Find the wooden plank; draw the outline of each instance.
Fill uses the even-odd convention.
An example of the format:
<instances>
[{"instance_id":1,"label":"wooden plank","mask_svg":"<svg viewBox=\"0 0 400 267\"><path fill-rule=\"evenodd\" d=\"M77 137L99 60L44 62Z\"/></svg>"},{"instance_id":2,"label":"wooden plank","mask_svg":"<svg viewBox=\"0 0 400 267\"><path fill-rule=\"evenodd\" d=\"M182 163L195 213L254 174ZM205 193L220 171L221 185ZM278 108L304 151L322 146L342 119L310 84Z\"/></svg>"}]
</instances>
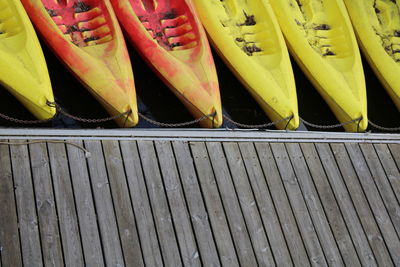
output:
<instances>
[{"instance_id":1,"label":"wooden plank","mask_svg":"<svg viewBox=\"0 0 400 267\"><path fill-rule=\"evenodd\" d=\"M53 181L56 203L58 214L62 245L64 254L64 261L67 266L80 266L84 264L84 259L82 250L77 216L69 169L67 156L65 146L65 144L48 143L48 147L51 169L53 177Z\"/></svg>"},{"instance_id":2,"label":"wooden plank","mask_svg":"<svg viewBox=\"0 0 400 267\"><path fill-rule=\"evenodd\" d=\"M27 145L16 145L10 147L12 167L12 171L14 179L14 184L16 201L21 244L23 265L30 266L43 266L43 262L41 248L37 217L35 205L35 199L32 181L29 154ZM15 143L24 143L26 140L16 140Z\"/></svg>"},{"instance_id":3,"label":"wooden plank","mask_svg":"<svg viewBox=\"0 0 400 267\"><path fill-rule=\"evenodd\" d=\"M94 205L93 196L90 184L90 180L85 156L84 152L71 145L67 145L67 152L69 163L74 194L76 203L76 207L79 221L79 225L85 262L86 266L99 266L104 265L104 261L100 239L99 230L97 222L97 217ZM83 141L75 141L71 140L70 142L79 146L83 146Z\"/></svg>"},{"instance_id":4,"label":"wooden plank","mask_svg":"<svg viewBox=\"0 0 400 267\"><path fill-rule=\"evenodd\" d=\"M171 210L173 221L176 229L180 229L176 232L184 266L200 266L201 263L193 231L190 220L190 217L186 205L185 198L183 193L178 171L176 166L174 154L170 142L164 141L155 141L156 150L158 155L161 171L164 182L168 200Z\"/></svg>"},{"instance_id":5,"label":"wooden plank","mask_svg":"<svg viewBox=\"0 0 400 267\"><path fill-rule=\"evenodd\" d=\"M320 164L307 165L299 144L289 143L286 146L288 154L296 175L298 184L299 183L301 192L305 200L309 213L325 255L327 261L329 265L336 265L340 266L344 264L343 260L338 248L334 237L320 200L312 179L309 169L321 168ZM313 164L318 162L309 162ZM356 263L352 263L353 267Z\"/></svg>"},{"instance_id":6,"label":"wooden plank","mask_svg":"<svg viewBox=\"0 0 400 267\"><path fill-rule=\"evenodd\" d=\"M47 147L45 143L38 144L33 144L29 145L32 174L36 200L36 205L39 221L39 227L41 235L41 241L44 264L48 266L52 265L59 266L64 265L57 214L50 170L49 165L49 160L47 151Z\"/></svg>"},{"instance_id":7,"label":"wooden plank","mask_svg":"<svg viewBox=\"0 0 400 267\"><path fill-rule=\"evenodd\" d=\"M361 149L368 166L370 172L372 176L368 176L374 181L389 215L393 225L397 233L398 237L400 233L400 206L395 194L389 181L389 175L385 171L377 154L373 145L371 144L360 144Z\"/></svg>"},{"instance_id":8,"label":"wooden plank","mask_svg":"<svg viewBox=\"0 0 400 267\"><path fill-rule=\"evenodd\" d=\"M13 177L12 174L10 154L8 145L0 145L0 221L0 266L1 262L5 266L21 266L22 264L21 252L18 226L18 222L14 191ZM0 140L2 142L6 142L6 140Z\"/></svg>"},{"instance_id":9,"label":"wooden plank","mask_svg":"<svg viewBox=\"0 0 400 267\"><path fill-rule=\"evenodd\" d=\"M170 266L182 266L182 261L180 255L174 228L167 200L163 183L158 164L153 142L149 141L139 141L138 144L140 156L144 172L148 192L150 199L159 239L162 253L165 265Z\"/></svg>"},{"instance_id":10,"label":"wooden plank","mask_svg":"<svg viewBox=\"0 0 400 267\"><path fill-rule=\"evenodd\" d=\"M120 141L121 147L126 173L129 188L134 209L135 217L138 229L143 256L146 266L162 266L163 263L153 218L147 192L142 169L138 152L137 146L135 141Z\"/></svg>"},{"instance_id":11,"label":"wooden plank","mask_svg":"<svg viewBox=\"0 0 400 267\"><path fill-rule=\"evenodd\" d=\"M201 142L190 142L190 148L192 153L200 184L213 232L222 266L239 266L238 258L237 258L227 220L225 216L224 209L216 184L216 182L210 161L205 144Z\"/></svg>"},{"instance_id":12,"label":"wooden plank","mask_svg":"<svg viewBox=\"0 0 400 267\"><path fill-rule=\"evenodd\" d=\"M250 183L251 189L253 191L255 198L261 217L269 242L277 266L293 266L293 264L280 224L264 175L253 143L239 143L239 147Z\"/></svg>"},{"instance_id":13,"label":"wooden plank","mask_svg":"<svg viewBox=\"0 0 400 267\"><path fill-rule=\"evenodd\" d=\"M327 211L327 215L331 217L330 223L340 248L349 242L347 240L347 229L351 236L351 238L361 262L362 266L378 266L373 255L374 254L369 245L369 243L349 194L344 183L343 179L329 144L315 144L319 156L325 170L326 178L322 176L317 177L317 175L313 176L322 200L325 198L327 203L325 210ZM342 250L342 254L345 259L351 256L353 253L350 245L348 245L349 249L347 254L351 254L348 256L344 256L346 255ZM331 196L329 185L332 189L335 196ZM336 203L340 207L340 212L336 206ZM322 189L321 187L325 187L327 189Z\"/></svg>"},{"instance_id":14,"label":"wooden plank","mask_svg":"<svg viewBox=\"0 0 400 267\"><path fill-rule=\"evenodd\" d=\"M187 142L173 141L172 143L183 189L186 196L186 200L188 207L198 246L201 260L203 265L208 266L217 266L221 265L218 256L216 247L211 230L209 216L207 215L196 174L192 157L190 153L189 147Z\"/></svg>"},{"instance_id":15,"label":"wooden plank","mask_svg":"<svg viewBox=\"0 0 400 267\"><path fill-rule=\"evenodd\" d=\"M367 200L364 194L348 155L345 146L342 144L332 144L331 146L334 156L339 168L347 189L362 225L374 255L366 256L370 258L374 256L379 266L394 266L391 258L379 229L375 221ZM347 190L341 190L336 196L343 199L343 193ZM341 212L346 212L343 208ZM352 225L348 223L350 228Z\"/></svg>"},{"instance_id":16,"label":"wooden plank","mask_svg":"<svg viewBox=\"0 0 400 267\"><path fill-rule=\"evenodd\" d=\"M387 177L396 196L398 203L400 203L400 173L399 171L388 147L388 145L384 144L375 144L374 146L380 160L387 176Z\"/></svg>"},{"instance_id":17,"label":"wooden plank","mask_svg":"<svg viewBox=\"0 0 400 267\"><path fill-rule=\"evenodd\" d=\"M91 153L91 157L87 159L90 177L99 227L105 262L107 266L124 266L124 260L115 216L107 173L101 143L100 141L84 141L85 148Z\"/></svg>"},{"instance_id":18,"label":"wooden plank","mask_svg":"<svg viewBox=\"0 0 400 267\"><path fill-rule=\"evenodd\" d=\"M107 170L111 187L111 191L116 215L123 253L126 265L133 266L143 266L144 264L141 251L140 243L136 227L135 218L130 199L130 196L126 180L124 168L118 141L103 141L103 151L105 158Z\"/></svg>"},{"instance_id":19,"label":"wooden plank","mask_svg":"<svg viewBox=\"0 0 400 267\"><path fill-rule=\"evenodd\" d=\"M329 157L330 162L323 164L320 159L314 144L301 143L301 148L309 170L312 177L312 180L314 183L328 220L326 224L328 226L329 225L332 231L343 259L345 265L350 266L362 266L357 256L356 250L352 242L351 237L347 228L334 194L329 183L330 180L342 178L333 175L337 175L337 166L336 170L332 170L328 167L332 165L333 157ZM366 262L361 263L365 266L370 265ZM322 160L327 160L326 155ZM324 168L327 164L326 172ZM363 242L368 242L365 238ZM367 245L368 249L370 250L368 244ZM332 181L334 184L336 181Z\"/></svg>"},{"instance_id":20,"label":"wooden plank","mask_svg":"<svg viewBox=\"0 0 400 267\"><path fill-rule=\"evenodd\" d=\"M390 252L395 265L400 264L400 245L400 241L389 215L382 200L382 198L386 199L387 196L380 195L369 169L364 157L363 156L359 144L346 144L346 148L355 170L358 176L368 201L378 225L379 226L383 237ZM392 202L391 197L387 202ZM376 163L374 167L378 167ZM389 192L384 193L389 195Z\"/></svg>"},{"instance_id":21,"label":"wooden plank","mask_svg":"<svg viewBox=\"0 0 400 267\"><path fill-rule=\"evenodd\" d=\"M275 266L274 258L272 254L271 247L268 241L257 203L251 187L244 163L237 143L230 143L224 143L223 146L228 162L234 185L239 203L246 223L258 264L264 266ZM224 160L223 152L220 150L220 146L215 146L214 151L219 153L215 153L210 149L211 158L214 163L213 158ZM227 185L224 180L228 180L230 176L226 176L226 178L221 181L221 186L226 187ZM216 159L215 164L219 169L221 166ZM259 177L260 179L264 179L264 177ZM211 145L216 143L211 143Z\"/></svg>"},{"instance_id":22,"label":"wooden plank","mask_svg":"<svg viewBox=\"0 0 400 267\"><path fill-rule=\"evenodd\" d=\"M235 191L229 169L227 165L221 143L212 142L206 144L211 163L219 191L223 204L232 235L239 261L244 266L253 266L257 265L256 257L252 247L252 245L246 224L244 220L238 198ZM262 261L266 258L261 257L263 259L258 263L262 265Z\"/></svg>"},{"instance_id":23,"label":"wooden plank","mask_svg":"<svg viewBox=\"0 0 400 267\"><path fill-rule=\"evenodd\" d=\"M390 151L396 163L398 169L400 169L400 144L388 144Z\"/></svg>"},{"instance_id":24,"label":"wooden plank","mask_svg":"<svg viewBox=\"0 0 400 267\"><path fill-rule=\"evenodd\" d=\"M293 262L295 266L310 266L310 261L305 248L291 207L277 166L269 143L256 143L255 145L258 155L269 189L275 208L279 218L279 221L273 223L280 223L284 234L287 241L287 245L291 255ZM262 191L267 192L268 188L267 188ZM263 183L260 188L264 188ZM271 206L268 210L272 210ZM267 204L264 201L263 204ZM267 201L271 203L272 201Z\"/></svg>"},{"instance_id":25,"label":"wooden plank","mask_svg":"<svg viewBox=\"0 0 400 267\"><path fill-rule=\"evenodd\" d=\"M304 199L299 186L298 180L291 164L284 144L275 144L270 144L275 157L280 174L292 207L299 226L299 229L305 244L309 256L311 260L312 264L323 266L327 265L325 257L316 233L316 230L313 224Z\"/></svg>"}]
</instances>

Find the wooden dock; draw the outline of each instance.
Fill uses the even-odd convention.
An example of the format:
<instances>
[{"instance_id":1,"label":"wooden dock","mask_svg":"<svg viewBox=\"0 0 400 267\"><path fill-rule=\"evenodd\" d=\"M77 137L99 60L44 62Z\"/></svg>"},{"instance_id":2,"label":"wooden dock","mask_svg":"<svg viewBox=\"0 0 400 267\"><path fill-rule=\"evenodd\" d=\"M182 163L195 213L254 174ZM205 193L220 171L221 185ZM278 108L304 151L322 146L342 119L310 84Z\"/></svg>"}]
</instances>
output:
<instances>
[{"instance_id":1,"label":"wooden dock","mask_svg":"<svg viewBox=\"0 0 400 267\"><path fill-rule=\"evenodd\" d=\"M266 132L262 131L152 130L58 130L0 129L0 266L230 266L400 266L400 135Z\"/></svg>"}]
</instances>

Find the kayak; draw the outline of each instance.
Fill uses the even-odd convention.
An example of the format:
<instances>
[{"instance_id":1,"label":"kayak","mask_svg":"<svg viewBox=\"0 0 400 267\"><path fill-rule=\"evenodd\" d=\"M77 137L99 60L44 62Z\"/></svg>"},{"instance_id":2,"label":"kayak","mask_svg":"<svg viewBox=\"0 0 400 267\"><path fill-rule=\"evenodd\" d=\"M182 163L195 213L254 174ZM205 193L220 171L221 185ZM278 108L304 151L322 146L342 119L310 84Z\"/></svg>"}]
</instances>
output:
<instances>
[{"instance_id":1,"label":"kayak","mask_svg":"<svg viewBox=\"0 0 400 267\"><path fill-rule=\"evenodd\" d=\"M369 1L365 0L346 0L345 2L361 47L364 54L375 73L389 94L400 111L400 1L397 2L388 0Z\"/></svg>"},{"instance_id":2,"label":"kayak","mask_svg":"<svg viewBox=\"0 0 400 267\"><path fill-rule=\"evenodd\" d=\"M131 127L136 125L138 121L137 106L132 67L124 39L111 5L108 0L21 0L28 14L45 41L58 57L71 71L112 116L132 111L129 113L115 120L122 127Z\"/></svg>"},{"instance_id":3,"label":"kayak","mask_svg":"<svg viewBox=\"0 0 400 267\"><path fill-rule=\"evenodd\" d=\"M42 50L34 29L23 7L19 1L11 0L0 0L0 84L9 90L33 115L39 119L50 119L55 115L56 111L54 107L51 107L46 103L54 101L52 89L48 71Z\"/></svg>"},{"instance_id":4,"label":"kayak","mask_svg":"<svg viewBox=\"0 0 400 267\"><path fill-rule=\"evenodd\" d=\"M275 16L268 1L258 0L249 1L241 0L227 0L223 1L217 0L195 0L194 3L212 44L220 56L259 104L272 121L276 121L293 116L290 120L285 120L278 124L276 128L296 130L299 125L299 119L295 84L293 72L286 44Z\"/></svg>"},{"instance_id":5,"label":"kayak","mask_svg":"<svg viewBox=\"0 0 400 267\"><path fill-rule=\"evenodd\" d=\"M218 80L214 63L206 35L196 15L191 1L181 0L111 0L114 9L130 41L146 62L169 87L197 120L207 115L208 117L200 122L201 127L218 128L222 123L222 114Z\"/></svg>"},{"instance_id":6,"label":"kayak","mask_svg":"<svg viewBox=\"0 0 400 267\"><path fill-rule=\"evenodd\" d=\"M287 42L290 52L314 86L330 107L338 120L343 123L361 118L362 119L344 126L346 131L365 131L368 125L365 78L359 50L354 32L344 4L342 0L269 0L277 17Z\"/></svg>"}]
</instances>

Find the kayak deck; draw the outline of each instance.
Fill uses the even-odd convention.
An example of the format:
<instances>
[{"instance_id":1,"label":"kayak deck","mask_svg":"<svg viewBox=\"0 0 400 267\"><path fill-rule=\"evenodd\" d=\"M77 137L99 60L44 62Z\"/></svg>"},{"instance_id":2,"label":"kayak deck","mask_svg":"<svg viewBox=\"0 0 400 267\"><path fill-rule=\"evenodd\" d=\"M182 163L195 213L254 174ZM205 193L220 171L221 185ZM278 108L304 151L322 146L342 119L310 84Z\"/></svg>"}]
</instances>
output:
<instances>
[{"instance_id":1,"label":"kayak deck","mask_svg":"<svg viewBox=\"0 0 400 267\"><path fill-rule=\"evenodd\" d=\"M48 106L46 102L53 102L54 98L45 59L35 32L24 9L19 1L5 0L0 0L0 80L3 86L9 90L31 113L39 119L48 119L53 117L57 111L53 108Z\"/></svg>"}]
</instances>

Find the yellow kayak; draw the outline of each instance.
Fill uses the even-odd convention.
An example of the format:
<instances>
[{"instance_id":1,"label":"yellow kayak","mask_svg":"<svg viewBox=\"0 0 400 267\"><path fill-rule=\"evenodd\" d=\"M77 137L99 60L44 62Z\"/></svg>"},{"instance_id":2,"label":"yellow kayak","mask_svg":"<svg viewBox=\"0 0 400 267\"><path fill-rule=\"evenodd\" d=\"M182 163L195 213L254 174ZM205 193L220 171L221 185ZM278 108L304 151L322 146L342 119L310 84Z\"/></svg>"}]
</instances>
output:
<instances>
[{"instance_id":1,"label":"yellow kayak","mask_svg":"<svg viewBox=\"0 0 400 267\"><path fill-rule=\"evenodd\" d=\"M53 102L54 99L48 72L44 56L35 32L29 19L24 9L19 1L11 0L0 0L0 83L6 88L32 113L39 119L48 119L53 117L56 112L55 108L47 106L47 101Z\"/></svg>"},{"instance_id":2,"label":"yellow kayak","mask_svg":"<svg viewBox=\"0 0 400 267\"><path fill-rule=\"evenodd\" d=\"M342 0L269 0L277 17L288 44L289 49L300 66L330 107L337 118L341 123L346 122L362 117L361 121L349 124L344 127L347 131L365 131L368 125L366 91L364 74L361 59L354 32L344 4Z\"/></svg>"},{"instance_id":3,"label":"yellow kayak","mask_svg":"<svg viewBox=\"0 0 400 267\"><path fill-rule=\"evenodd\" d=\"M345 0L345 2L361 47L365 55L376 74L384 86L399 110L400 110L400 1L395 2L390 0Z\"/></svg>"},{"instance_id":4,"label":"yellow kayak","mask_svg":"<svg viewBox=\"0 0 400 267\"><path fill-rule=\"evenodd\" d=\"M281 129L285 128L295 130L299 125L299 119L295 84L291 65L286 45L277 21L268 1L258 0L247 1L243 0L193 0L198 11L201 20L215 48L226 63L257 101L273 122L290 116L294 117L289 121L284 121L276 126Z\"/></svg>"}]
</instances>

